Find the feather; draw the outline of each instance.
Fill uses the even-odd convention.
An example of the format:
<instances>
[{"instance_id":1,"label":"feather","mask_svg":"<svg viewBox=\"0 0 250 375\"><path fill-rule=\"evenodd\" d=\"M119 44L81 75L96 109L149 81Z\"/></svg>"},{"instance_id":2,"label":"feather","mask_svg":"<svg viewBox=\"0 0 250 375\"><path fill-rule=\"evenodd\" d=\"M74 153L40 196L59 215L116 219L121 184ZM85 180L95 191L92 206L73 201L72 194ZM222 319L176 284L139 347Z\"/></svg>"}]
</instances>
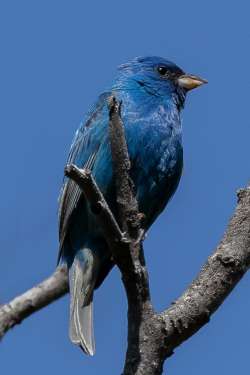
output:
<instances>
[{"instance_id":1,"label":"feather","mask_svg":"<svg viewBox=\"0 0 250 375\"><path fill-rule=\"evenodd\" d=\"M100 96L96 104L89 113L85 122L77 131L70 149L69 156L66 164L76 164L79 168L93 169L101 143L100 139L95 134L93 127L98 128L99 121L98 120L98 115L102 119L101 112L107 99L110 95L110 93L105 93ZM72 180L65 178L64 184L59 197L59 209L58 213L59 219L59 251L57 263L58 263L63 255L64 243L69 229L72 216L75 210L79 205L80 200L82 196L82 192L78 185Z\"/></svg>"},{"instance_id":2,"label":"feather","mask_svg":"<svg viewBox=\"0 0 250 375\"><path fill-rule=\"evenodd\" d=\"M99 266L98 258L94 256L93 252L89 249L85 248L78 251L75 256L69 271L70 297L70 316L69 335L72 342L73 343L81 347L84 352L90 355L93 355L95 351L95 346L93 328L93 290L94 288Z\"/></svg>"}]
</instances>

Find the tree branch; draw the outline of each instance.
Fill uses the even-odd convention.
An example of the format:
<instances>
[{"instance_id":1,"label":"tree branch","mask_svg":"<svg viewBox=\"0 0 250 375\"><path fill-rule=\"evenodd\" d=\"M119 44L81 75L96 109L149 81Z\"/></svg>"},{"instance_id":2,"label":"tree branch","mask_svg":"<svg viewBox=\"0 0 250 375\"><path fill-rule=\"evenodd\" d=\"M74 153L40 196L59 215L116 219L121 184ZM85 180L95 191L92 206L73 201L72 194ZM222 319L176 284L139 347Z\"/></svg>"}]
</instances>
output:
<instances>
[{"instance_id":1,"label":"tree branch","mask_svg":"<svg viewBox=\"0 0 250 375\"><path fill-rule=\"evenodd\" d=\"M250 187L238 191L238 203L234 214L229 224L226 232L223 238L213 254L208 259L206 263L202 268L198 276L179 299L168 309L163 312L161 316L165 324L165 330L164 345L167 356L172 353L173 349L186 340L208 322L211 316L218 308L250 267Z\"/></svg>"},{"instance_id":2,"label":"tree branch","mask_svg":"<svg viewBox=\"0 0 250 375\"><path fill-rule=\"evenodd\" d=\"M141 223L142 216L138 210L138 204L134 195L134 187L129 175L130 165L124 130L120 115L121 105L112 96L109 101L110 120L109 127L110 141L114 174L116 183L116 193L119 218L115 218L89 171L80 169L72 165L66 167L65 174L79 185L89 202L96 217L103 229L104 235L109 244L114 259L120 270L128 301L128 346L123 375L157 375L162 373L163 364L166 358L172 354L173 350L208 322L210 317L223 302L250 266L250 187L239 191L238 196L238 204L224 236L213 255L209 257L198 276L191 284L180 298L167 309L161 313L157 314L152 307L147 273L142 246L143 230ZM0 307L0 339L11 328L36 311L64 295L68 290L68 281L66 269L62 267L58 267L54 274L40 284L10 302Z\"/></svg>"},{"instance_id":3,"label":"tree branch","mask_svg":"<svg viewBox=\"0 0 250 375\"><path fill-rule=\"evenodd\" d=\"M121 271L123 283L125 288L128 302L128 345L123 375L136 374L153 374L154 368L155 348L150 339L150 343L144 338L152 336L151 331L156 322L155 316L151 302L149 285L142 244L142 236L143 230L141 224L142 215L139 213L138 204L133 192L134 186L129 174L130 170L130 163L123 124L120 116L121 108L121 103L118 103L114 97L111 97L109 103L110 116L109 129L112 158L114 172L116 184L116 195L118 206L118 211L121 225L126 234L129 239L129 245L127 251L122 253L115 253L115 259L117 264Z\"/></svg>"},{"instance_id":4,"label":"tree branch","mask_svg":"<svg viewBox=\"0 0 250 375\"><path fill-rule=\"evenodd\" d=\"M79 186L83 192L86 199L90 202L92 211L96 216L105 233L105 237L108 242L112 247L117 242L121 242L126 241L124 235L121 231L102 193L98 187L89 170L85 169L81 169L73 165L67 165L65 168L65 175L74 180Z\"/></svg>"},{"instance_id":5,"label":"tree branch","mask_svg":"<svg viewBox=\"0 0 250 375\"><path fill-rule=\"evenodd\" d=\"M16 325L21 323L24 319L28 317L32 314L46 306L52 302L58 299L68 292L68 278L67 271L65 267L58 267L56 271L48 278L41 283L29 290L23 294L15 298L10 302L0 307L0 340L8 330Z\"/></svg>"}]
</instances>

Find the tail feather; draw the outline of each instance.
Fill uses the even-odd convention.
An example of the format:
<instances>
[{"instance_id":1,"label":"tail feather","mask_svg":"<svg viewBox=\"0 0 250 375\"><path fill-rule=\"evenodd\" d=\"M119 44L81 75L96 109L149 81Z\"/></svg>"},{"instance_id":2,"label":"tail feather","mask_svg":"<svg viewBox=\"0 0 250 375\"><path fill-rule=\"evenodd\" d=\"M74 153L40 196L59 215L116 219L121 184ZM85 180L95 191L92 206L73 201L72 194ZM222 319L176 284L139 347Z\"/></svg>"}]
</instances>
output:
<instances>
[{"instance_id":1,"label":"tail feather","mask_svg":"<svg viewBox=\"0 0 250 375\"><path fill-rule=\"evenodd\" d=\"M93 301L91 300L89 304L83 307L79 306L79 302L77 299L76 305L76 309L73 314L70 320L70 338L72 342L80 347L85 353L90 355L94 355L95 351L95 344L93 328Z\"/></svg>"},{"instance_id":2,"label":"tail feather","mask_svg":"<svg viewBox=\"0 0 250 375\"><path fill-rule=\"evenodd\" d=\"M95 344L93 326L93 291L98 271L97 268L98 263L96 258L89 249L83 249L78 251L71 266L69 271L70 291L70 318L69 335L72 342L73 343L80 346L85 353L90 355L94 355L95 349Z\"/></svg>"}]
</instances>

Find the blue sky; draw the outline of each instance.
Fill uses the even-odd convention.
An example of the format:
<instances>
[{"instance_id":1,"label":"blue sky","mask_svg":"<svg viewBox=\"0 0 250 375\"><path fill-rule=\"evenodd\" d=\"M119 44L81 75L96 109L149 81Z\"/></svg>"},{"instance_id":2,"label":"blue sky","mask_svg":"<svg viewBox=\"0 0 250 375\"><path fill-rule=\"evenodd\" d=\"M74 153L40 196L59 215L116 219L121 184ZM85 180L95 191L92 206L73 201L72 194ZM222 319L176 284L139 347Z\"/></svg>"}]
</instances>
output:
<instances>
[{"instance_id":1,"label":"blue sky","mask_svg":"<svg viewBox=\"0 0 250 375\"><path fill-rule=\"evenodd\" d=\"M0 4L0 46L1 50L0 69L1 82L0 90L1 157L0 232L1 261L0 266L0 303L5 302L43 279L54 270L57 253L57 199L62 179L65 161L73 135L84 114L96 97L111 81L117 65L139 55L158 55L171 59L187 71L208 79L209 84L189 95L183 117L185 167L180 186L173 200L149 232L145 245L145 250L154 304L157 310L161 310L178 297L194 277L221 237L236 203L235 190L246 185L249 178L249 143L250 135L249 112L249 92L250 40L249 17L250 6L248 1L211 1L203 2L196 0L174 2L158 1L74 1L54 0L32 1L2 0ZM54 372L62 375L77 372L90 375L102 373L115 374L121 373L126 347L126 300L118 271L114 270L95 295L95 328L97 352L94 358L85 357L68 339L68 296L39 312L7 334L0 346L1 368L9 375L20 373L42 375ZM201 331L175 351L164 367L169 375L185 373L192 375L248 373L248 365L250 325L249 274L240 283L209 323Z\"/></svg>"}]
</instances>

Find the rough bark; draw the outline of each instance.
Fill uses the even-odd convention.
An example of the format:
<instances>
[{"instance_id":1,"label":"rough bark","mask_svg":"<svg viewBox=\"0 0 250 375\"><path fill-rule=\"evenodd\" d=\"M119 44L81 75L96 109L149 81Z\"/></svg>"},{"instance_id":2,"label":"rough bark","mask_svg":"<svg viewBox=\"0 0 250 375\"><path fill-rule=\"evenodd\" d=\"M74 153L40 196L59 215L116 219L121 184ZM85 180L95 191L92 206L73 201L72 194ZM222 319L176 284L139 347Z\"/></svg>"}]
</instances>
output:
<instances>
[{"instance_id":1,"label":"rough bark","mask_svg":"<svg viewBox=\"0 0 250 375\"><path fill-rule=\"evenodd\" d=\"M55 272L48 278L36 286L19 296L15 298L7 304L0 306L0 340L8 330L16 325L21 323L24 319L28 317L35 312L46 306L52 302L57 300L68 292L68 277L66 268L63 266L57 268Z\"/></svg>"},{"instance_id":2,"label":"rough bark","mask_svg":"<svg viewBox=\"0 0 250 375\"><path fill-rule=\"evenodd\" d=\"M250 265L250 187L238 191L238 204L223 238L213 254L208 259L197 277L178 300L173 303L168 309L160 313L155 312L151 302L149 285L142 244L143 240L142 216L138 210L138 205L133 193L133 183L129 176L130 165L123 126L120 116L120 104L112 97L109 102L110 118L109 129L112 155L116 184L116 192L119 216L115 219L89 171L82 170L74 166L66 166L66 174L77 182L90 203L97 218L103 227L106 239L111 247L113 258L120 270L128 301L128 345L123 375L161 375L164 361L172 354L174 349L191 336L209 321L210 317L217 309L247 271ZM68 282L65 268L59 267L52 276L40 284L0 308L0 337L3 337L6 332L31 314L59 298L68 291Z\"/></svg>"},{"instance_id":3,"label":"rough bark","mask_svg":"<svg viewBox=\"0 0 250 375\"><path fill-rule=\"evenodd\" d=\"M116 193L119 212L119 217L121 226L126 233L128 241L127 251L117 252L115 257L116 263L120 269L122 275L122 279L126 292L128 303L128 345L123 375L134 374L153 374L151 353L153 353L153 345L150 351L146 350L149 345L144 345L147 341L146 336L149 337L155 315L152 306L150 294L147 269L146 269L142 243L143 231L141 224L142 215L138 212L138 204L133 193L133 183L130 178L129 174L130 164L123 126L120 116L120 109L121 103L118 103L113 96L110 100L110 124L109 124L111 148L116 185Z\"/></svg>"},{"instance_id":4,"label":"rough bark","mask_svg":"<svg viewBox=\"0 0 250 375\"><path fill-rule=\"evenodd\" d=\"M171 354L172 350L191 336L205 324L208 322L211 316L218 308L250 267L250 187L238 191L238 203L224 236L214 253L210 256L197 277L179 299L168 309L161 314L165 327L165 333L164 344L167 355Z\"/></svg>"}]
</instances>

